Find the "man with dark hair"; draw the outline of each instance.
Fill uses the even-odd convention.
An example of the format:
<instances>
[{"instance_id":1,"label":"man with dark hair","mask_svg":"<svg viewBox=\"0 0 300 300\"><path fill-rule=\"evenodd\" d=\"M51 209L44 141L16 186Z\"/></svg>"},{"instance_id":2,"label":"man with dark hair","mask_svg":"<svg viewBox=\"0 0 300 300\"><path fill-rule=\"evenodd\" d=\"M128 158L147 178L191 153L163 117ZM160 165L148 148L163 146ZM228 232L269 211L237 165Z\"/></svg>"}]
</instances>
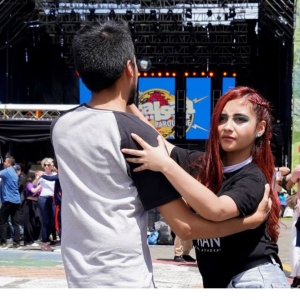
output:
<instances>
[{"instance_id":1,"label":"man with dark hair","mask_svg":"<svg viewBox=\"0 0 300 300\"><path fill-rule=\"evenodd\" d=\"M1 199L2 205L0 209L0 249L8 249L7 242L7 231L8 219L11 215L12 224L14 229L13 246L15 248L19 248L20 246L19 242L20 238L19 219L19 212L21 201L19 192L18 187L18 176L13 166L15 165L15 161L13 157L6 157L4 164L4 169L0 171L1 183Z\"/></svg>"},{"instance_id":2,"label":"man with dark hair","mask_svg":"<svg viewBox=\"0 0 300 300\"><path fill-rule=\"evenodd\" d=\"M18 188L20 196L21 202L21 204L23 203L24 199L24 191L26 184L27 179L26 175L22 172L21 166L17 164L16 163L13 167L15 170L18 176ZM24 221L23 210L23 206L21 205L19 211L19 220L20 226L19 224L20 234L20 240L24 239L23 238L24 230ZM13 239L14 235L14 229L11 220L11 216L9 216L8 223L9 231L8 238L9 238Z\"/></svg>"},{"instance_id":3,"label":"man with dark hair","mask_svg":"<svg viewBox=\"0 0 300 300\"><path fill-rule=\"evenodd\" d=\"M151 288L155 287L150 253L147 241L147 211L156 207L176 234L183 239L218 237L257 227L266 218L267 193L257 214L249 218L238 218L216 223L204 219L190 210L177 192L163 174L147 171L136 173L132 170L137 166L127 162L120 149L125 148L140 148L131 137L131 133L135 132L146 140L149 144L157 146L157 131L146 123L142 116L134 116L140 112L133 103L137 93L137 83L138 73L133 43L127 23L108 21L109 22L87 25L78 32L73 41L73 49L76 69L85 85L91 90L92 94L90 101L64 113L53 121L51 127L51 137L58 165L60 181L63 193L62 210L62 226L64 231L61 246L63 261L69 287L96 287Z\"/></svg>"},{"instance_id":4,"label":"man with dark hair","mask_svg":"<svg viewBox=\"0 0 300 300\"><path fill-rule=\"evenodd\" d=\"M24 200L24 190L26 186L26 184L27 178L22 169L20 165L16 164L15 163L14 168L18 176L18 188L21 200L21 204Z\"/></svg>"}]
</instances>

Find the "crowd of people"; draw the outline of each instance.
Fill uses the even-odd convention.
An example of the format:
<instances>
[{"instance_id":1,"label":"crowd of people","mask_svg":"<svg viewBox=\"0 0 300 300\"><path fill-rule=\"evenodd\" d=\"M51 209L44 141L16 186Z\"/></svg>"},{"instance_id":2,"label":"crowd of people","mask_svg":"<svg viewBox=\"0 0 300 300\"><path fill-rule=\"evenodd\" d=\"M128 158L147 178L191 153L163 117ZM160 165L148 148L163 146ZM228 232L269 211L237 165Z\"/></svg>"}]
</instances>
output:
<instances>
[{"instance_id":1,"label":"crowd of people","mask_svg":"<svg viewBox=\"0 0 300 300\"><path fill-rule=\"evenodd\" d=\"M26 176L20 165L15 163L15 159L11 156L7 156L3 164L3 170L0 171L1 185L0 229L0 250L8 249L10 246L7 240L12 239L12 247L16 249L28 246L35 247L39 247L44 251L54 251L51 246L60 246L61 234L60 215L54 212L59 211L61 196L59 200L56 195L61 191L56 170L53 159L46 157L41 162L41 166L45 171L40 171L29 169ZM57 240L57 232L60 238Z\"/></svg>"}]
</instances>

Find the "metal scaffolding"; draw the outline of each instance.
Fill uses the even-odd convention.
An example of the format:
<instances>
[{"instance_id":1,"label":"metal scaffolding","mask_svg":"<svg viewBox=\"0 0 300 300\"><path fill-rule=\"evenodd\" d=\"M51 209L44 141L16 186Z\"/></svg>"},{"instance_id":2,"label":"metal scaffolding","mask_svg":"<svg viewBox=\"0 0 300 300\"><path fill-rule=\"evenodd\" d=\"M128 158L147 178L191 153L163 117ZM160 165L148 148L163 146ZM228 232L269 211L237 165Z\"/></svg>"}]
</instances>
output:
<instances>
[{"instance_id":1,"label":"metal scaffolding","mask_svg":"<svg viewBox=\"0 0 300 300\"><path fill-rule=\"evenodd\" d=\"M0 119L8 119L43 120L50 120L54 119L62 113L67 110L74 108L77 105L46 105L40 104L36 105L30 104L0 104Z\"/></svg>"},{"instance_id":2,"label":"metal scaffolding","mask_svg":"<svg viewBox=\"0 0 300 300\"><path fill-rule=\"evenodd\" d=\"M285 41L293 39L295 26L295 1L285 0L265 0L261 1L260 12L260 20L262 24L269 28L269 30L273 33L275 38L277 38L284 43Z\"/></svg>"},{"instance_id":3,"label":"metal scaffolding","mask_svg":"<svg viewBox=\"0 0 300 300\"><path fill-rule=\"evenodd\" d=\"M35 0L36 8L39 12L37 22L31 24L32 29L43 26L51 37L54 44L60 44L67 64L73 64L71 44L74 34L88 21L105 20L120 18L128 22L136 48L137 57L146 57L151 59L152 65L181 64L187 65L200 64L214 64L245 65L249 64L251 52L248 37L249 29L247 20L258 20L258 1L187 1L167 0L121 1L117 0L99 1L47 1Z\"/></svg>"}]
</instances>

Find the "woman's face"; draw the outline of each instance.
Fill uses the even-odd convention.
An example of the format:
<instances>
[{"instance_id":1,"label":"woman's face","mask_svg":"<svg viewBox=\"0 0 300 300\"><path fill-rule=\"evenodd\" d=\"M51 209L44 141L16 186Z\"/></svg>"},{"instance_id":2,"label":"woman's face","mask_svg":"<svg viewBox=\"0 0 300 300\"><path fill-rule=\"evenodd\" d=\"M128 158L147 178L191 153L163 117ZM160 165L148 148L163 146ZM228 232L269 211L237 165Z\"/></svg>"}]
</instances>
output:
<instances>
[{"instance_id":1,"label":"woman's face","mask_svg":"<svg viewBox=\"0 0 300 300\"><path fill-rule=\"evenodd\" d=\"M236 99L228 102L224 107L220 117L218 129L219 142L221 147L225 152L224 159L224 165L231 165L240 163L250 157L252 148L256 138L257 133L263 135L265 121L260 122L259 126L257 126L257 118L252 108L253 106L250 102L244 99Z\"/></svg>"},{"instance_id":2,"label":"woman's face","mask_svg":"<svg viewBox=\"0 0 300 300\"><path fill-rule=\"evenodd\" d=\"M45 172L51 172L52 170L52 163L50 162L46 162L48 161L44 162L44 165L43 165Z\"/></svg>"}]
</instances>

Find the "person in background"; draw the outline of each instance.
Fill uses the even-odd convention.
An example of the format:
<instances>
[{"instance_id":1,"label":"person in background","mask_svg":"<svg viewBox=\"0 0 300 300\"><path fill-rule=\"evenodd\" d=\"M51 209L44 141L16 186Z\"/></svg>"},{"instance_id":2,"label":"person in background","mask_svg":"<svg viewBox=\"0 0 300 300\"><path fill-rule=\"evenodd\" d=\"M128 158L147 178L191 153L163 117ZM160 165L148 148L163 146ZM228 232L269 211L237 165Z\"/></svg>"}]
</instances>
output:
<instances>
[{"instance_id":1,"label":"person in background","mask_svg":"<svg viewBox=\"0 0 300 300\"><path fill-rule=\"evenodd\" d=\"M175 234L174 243L174 261L177 262L197 262L195 261L197 260L190 256L190 252L193 248L193 240L189 239L190 240L185 240L179 239L181 238L176 235ZM191 211L195 213L195 212L189 205L185 200L186 205L191 209Z\"/></svg>"},{"instance_id":2,"label":"person in background","mask_svg":"<svg viewBox=\"0 0 300 300\"><path fill-rule=\"evenodd\" d=\"M19 218L20 226L19 224L20 234L20 241L23 240L24 230L24 225L23 206L22 206L24 199L24 189L26 185L26 176L21 170L21 169L20 165L16 164L15 163L14 168L18 176L18 187L21 200L21 205L19 211ZM11 219L11 216L9 216L8 221L8 237L9 239L13 239L14 234L14 230Z\"/></svg>"},{"instance_id":3,"label":"person in background","mask_svg":"<svg viewBox=\"0 0 300 300\"><path fill-rule=\"evenodd\" d=\"M26 186L27 178L27 177L22 170L20 165L16 164L15 164L14 168L18 176L18 188L21 200L21 204L23 202L25 198L24 195L24 190Z\"/></svg>"},{"instance_id":4,"label":"person in background","mask_svg":"<svg viewBox=\"0 0 300 300\"><path fill-rule=\"evenodd\" d=\"M21 200L20 215L20 239L22 239L24 232L24 220L23 209L23 205L22 205L25 198L24 196L24 192L26 185L27 180L27 176L24 173L21 165L17 164L16 163L14 167L17 173L18 177L18 187Z\"/></svg>"},{"instance_id":5,"label":"person in background","mask_svg":"<svg viewBox=\"0 0 300 300\"><path fill-rule=\"evenodd\" d=\"M193 242L190 238L190 240L184 240L180 239L176 234L174 241L174 261L177 262L194 262L197 260L190 256L190 251L192 250L193 246Z\"/></svg>"},{"instance_id":6,"label":"person in background","mask_svg":"<svg viewBox=\"0 0 300 300\"><path fill-rule=\"evenodd\" d=\"M278 192L278 195L280 203L280 208L281 206L280 213L280 217L283 217L285 209L287 205L287 204L286 200L288 195L286 190L282 189Z\"/></svg>"},{"instance_id":7,"label":"person in background","mask_svg":"<svg viewBox=\"0 0 300 300\"><path fill-rule=\"evenodd\" d=\"M297 201L296 205L293 210L293 218L291 232L290 258L291 264L291 271L290 275L293 279L293 283L291 285L292 288L300 288L300 229L296 228L296 224L300 219L300 186L299 188L300 180L300 165L297 165L292 171L291 176L288 178L286 186L289 191L297 184Z\"/></svg>"},{"instance_id":8,"label":"person in background","mask_svg":"<svg viewBox=\"0 0 300 300\"><path fill-rule=\"evenodd\" d=\"M42 242L41 251L54 251L49 244L50 242L50 234L52 234L52 230L54 227L54 214L55 208L53 196L54 196L54 186L55 182L46 180L37 175L35 181L34 179L33 185L40 185L42 188L38 201L38 205L40 209L42 217L42 233L41 231L42 238ZM49 176L57 175L55 174L57 173L52 171L54 166L54 159L46 157L41 161L41 165L44 169L44 173Z\"/></svg>"},{"instance_id":9,"label":"person in background","mask_svg":"<svg viewBox=\"0 0 300 300\"><path fill-rule=\"evenodd\" d=\"M290 177L290 168L283 166L281 167L276 167L275 170L276 184L276 188L277 192L279 192L283 189L284 190L286 190L286 183Z\"/></svg>"},{"instance_id":10,"label":"person in background","mask_svg":"<svg viewBox=\"0 0 300 300\"><path fill-rule=\"evenodd\" d=\"M20 248L20 234L19 211L21 203L21 200L18 187L18 175L13 167L15 164L15 159L12 157L6 157L6 158L3 164L4 168L0 173L1 181L1 197L2 205L0 209L0 249L8 249L7 240L7 231L8 219L10 215L11 217L12 223L14 231L13 240L13 248Z\"/></svg>"},{"instance_id":11,"label":"person in background","mask_svg":"<svg viewBox=\"0 0 300 300\"><path fill-rule=\"evenodd\" d=\"M24 223L24 246L38 247L40 245L36 242L40 235L42 224L42 220L40 210L38 206L38 201L42 188L41 184L34 185L33 183L36 177L35 172L36 171L30 170L28 171L26 187L24 192L25 198L23 203Z\"/></svg>"},{"instance_id":12,"label":"person in background","mask_svg":"<svg viewBox=\"0 0 300 300\"><path fill-rule=\"evenodd\" d=\"M62 191L59 179L58 173L58 169L54 168L54 170L57 174L55 175L50 175L52 176L47 175L42 171L38 171L37 170L36 175L46 180L55 182L54 187L54 191L55 211L55 228L57 232L59 235L60 241L54 243L53 245L57 246L61 246L62 231L61 220L61 207L62 195Z\"/></svg>"}]
</instances>

